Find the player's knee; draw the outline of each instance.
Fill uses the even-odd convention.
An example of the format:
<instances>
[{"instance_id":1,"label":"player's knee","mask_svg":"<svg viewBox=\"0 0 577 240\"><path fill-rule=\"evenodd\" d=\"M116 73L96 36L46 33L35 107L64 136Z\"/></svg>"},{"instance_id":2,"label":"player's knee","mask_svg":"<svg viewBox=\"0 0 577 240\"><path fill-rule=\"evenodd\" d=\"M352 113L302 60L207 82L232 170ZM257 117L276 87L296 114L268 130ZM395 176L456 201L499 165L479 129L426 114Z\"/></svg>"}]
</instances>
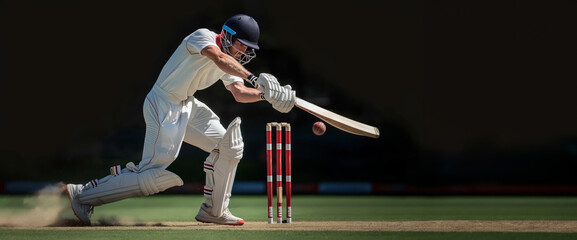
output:
<instances>
[{"instance_id":1,"label":"player's knee","mask_svg":"<svg viewBox=\"0 0 577 240\"><path fill-rule=\"evenodd\" d=\"M177 175L169 171L162 169L155 168L141 172L138 176L138 184L144 196L146 196L158 193L175 186L183 186L183 180Z\"/></svg>"},{"instance_id":2,"label":"player's knee","mask_svg":"<svg viewBox=\"0 0 577 240\"><path fill-rule=\"evenodd\" d=\"M237 117L230 123L224 136L219 145L220 159L226 159L229 161L239 162L243 155L244 144L240 128L241 119Z\"/></svg>"},{"instance_id":3,"label":"player's knee","mask_svg":"<svg viewBox=\"0 0 577 240\"><path fill-rule=\"evenodd\" d=\"M229 161L235 162L239 162L242 159L244 150L244 143L241 138L240 140L236 142L233 146L227 148L223 148L219 149L220 160L221 159L225 159Z\"/></svg>"}]
</instances>

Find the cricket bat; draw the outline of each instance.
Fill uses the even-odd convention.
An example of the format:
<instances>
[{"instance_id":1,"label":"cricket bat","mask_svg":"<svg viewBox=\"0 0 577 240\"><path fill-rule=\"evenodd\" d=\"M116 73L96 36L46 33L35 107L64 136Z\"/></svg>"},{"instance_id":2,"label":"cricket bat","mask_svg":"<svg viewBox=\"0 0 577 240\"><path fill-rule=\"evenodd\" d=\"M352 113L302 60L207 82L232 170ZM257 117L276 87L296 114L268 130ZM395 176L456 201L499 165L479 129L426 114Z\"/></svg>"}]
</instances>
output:
<instances>
[{"instance_id":1,"label":"cricket bat","mask_svg":"<svg viewBox=\"0 0 577 240\"><path fill-rule=\"evenodd\" d=\"M378 138L380 134L378 128L353 120L337 114L318 106L311 103L300 98L296 97L295 101L295 105L299 108L313 115L327 123L341 130L352 134L374 138Z\"/></svg>"},{"instance_id":2,"label":"cricket bat","mask_svg":"<svg viewBox=\"0 0 577 240\"><path fill-rule=\"evenodd\" d=\"M327 123L341 130L352 134L374 138L378 138L380 134L378 128L365 124L353 120L337 114L297 97L295 97L295 105L299 108L313 115ZM263 92L264 88L258 85L256 78L251 79L245 79L250 83L256 88Z\"/></svg>"}]
</instances>

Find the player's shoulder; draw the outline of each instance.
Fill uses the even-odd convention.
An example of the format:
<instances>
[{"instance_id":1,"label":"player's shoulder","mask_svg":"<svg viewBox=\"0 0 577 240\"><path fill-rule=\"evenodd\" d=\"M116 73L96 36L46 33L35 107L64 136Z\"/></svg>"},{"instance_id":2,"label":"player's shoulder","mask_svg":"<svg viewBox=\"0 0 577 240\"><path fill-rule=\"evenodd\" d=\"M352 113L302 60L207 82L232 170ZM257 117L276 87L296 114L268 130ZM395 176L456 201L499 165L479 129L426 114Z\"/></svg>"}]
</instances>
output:
<instances>
[{"instance_id":1,"label":"player's shoulder","mask_svg":"<svg viewBox=\"0 0 577 240\"><path fill-rule=\"evenodd\" d=\"M208 29L204 28L199 28L201 29L198 29L189 35L189 37L208 37L213 38L211 37L216 37L217 34L214 32Z\"/></svg>"},{"instance_id":2,"label":"player's shoulder","mask_svg":"<svg viewBox=\"0 0 577 240\"><path fill-rule=\"evenodd\" d=\"M210 45L214 46L218 46L216 38L217 38L217 34L211 30L204 28L202 28L195 31L186 37L183 42L189 52L199 53L206 47Z\"/></svg>"}]
</instances>

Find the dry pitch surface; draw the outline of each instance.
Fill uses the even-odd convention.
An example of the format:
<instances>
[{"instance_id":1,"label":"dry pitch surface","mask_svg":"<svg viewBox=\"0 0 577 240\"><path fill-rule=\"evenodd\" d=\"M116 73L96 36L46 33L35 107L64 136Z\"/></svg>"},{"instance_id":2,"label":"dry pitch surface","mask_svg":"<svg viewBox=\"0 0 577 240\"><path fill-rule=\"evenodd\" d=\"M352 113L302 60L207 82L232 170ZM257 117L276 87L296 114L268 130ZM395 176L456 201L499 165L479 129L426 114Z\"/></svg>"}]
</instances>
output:
<instances>
[{"instance_id":1,"label":"dry pitch surface","mask_svg":"<svg viewBox=\"0 0 577 240\"><path fill-rule=\"evenodd\" d=\"M15 226L5 225L0 228L8 229L65 230L105 229L112 230L163 229L186 230L283 230L308 231L385 231L396 232L400 231L419 232L545 232L568 233L577 233L577 221L488 221L466 220L450 220L446 221L341 221L319 222L294 222L290 224L268 224L265 222L248 222L241 226L227 226L194 222L142 222L138 223L124 222L107 223L103 224L98 223L93 226L88 227L66 226L39 227Z\"/></svg>"}]
</instances>

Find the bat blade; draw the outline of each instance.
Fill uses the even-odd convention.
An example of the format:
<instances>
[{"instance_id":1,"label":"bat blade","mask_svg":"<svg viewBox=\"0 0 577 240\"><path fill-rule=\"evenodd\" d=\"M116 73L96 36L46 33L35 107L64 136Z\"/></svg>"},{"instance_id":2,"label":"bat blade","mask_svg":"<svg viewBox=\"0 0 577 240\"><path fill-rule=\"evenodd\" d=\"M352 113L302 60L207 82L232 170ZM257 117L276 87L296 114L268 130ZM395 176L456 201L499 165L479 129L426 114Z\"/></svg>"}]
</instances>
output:
<instances>
[{"instance_id":1,"label":"bat blade","mask_svg":"<svg viewBox=\"0 0 577 240\"><path fill-rule=\"evenodd\" d=\"M313 115L331 125L341 130L352 134L374 138L378 138L380 134L378 128L350 119L330 111L311 103L300 98L296 97L295 104L297 107Z\"/></svg>"}]
</instances>

